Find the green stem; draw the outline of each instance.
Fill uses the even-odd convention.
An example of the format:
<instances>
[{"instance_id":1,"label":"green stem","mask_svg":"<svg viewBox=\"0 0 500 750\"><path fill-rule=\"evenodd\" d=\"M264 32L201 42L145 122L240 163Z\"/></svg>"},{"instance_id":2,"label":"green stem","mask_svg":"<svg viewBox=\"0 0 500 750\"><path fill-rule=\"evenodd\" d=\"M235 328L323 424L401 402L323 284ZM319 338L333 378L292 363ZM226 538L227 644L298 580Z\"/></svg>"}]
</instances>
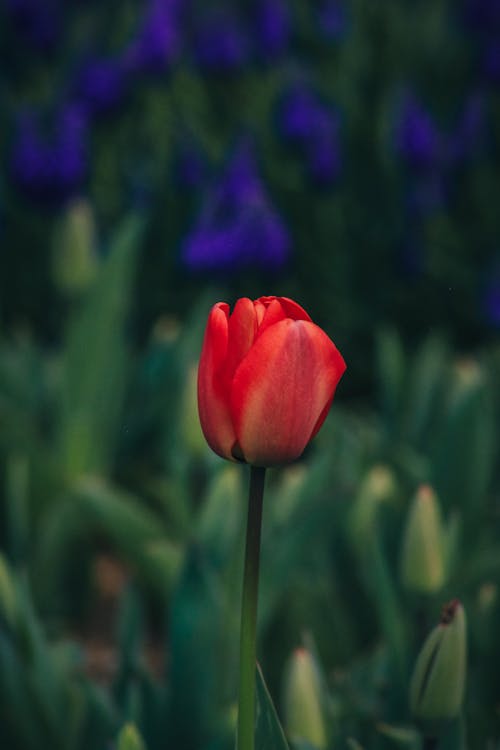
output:
<instances>
[{"instance_id":1,"label":"green stem","mask_svg":"<svg viewBox=\"0 0 500 750\"><path fill-rule=\"evenodd\" d=\"M254 750L255 708L256 639L260 546L262 511L265 476L265 467L251 467L246 538L245 560L243 586L241 616L240 647L240 684L236 750Z\"/></svg>"}]
</instances>

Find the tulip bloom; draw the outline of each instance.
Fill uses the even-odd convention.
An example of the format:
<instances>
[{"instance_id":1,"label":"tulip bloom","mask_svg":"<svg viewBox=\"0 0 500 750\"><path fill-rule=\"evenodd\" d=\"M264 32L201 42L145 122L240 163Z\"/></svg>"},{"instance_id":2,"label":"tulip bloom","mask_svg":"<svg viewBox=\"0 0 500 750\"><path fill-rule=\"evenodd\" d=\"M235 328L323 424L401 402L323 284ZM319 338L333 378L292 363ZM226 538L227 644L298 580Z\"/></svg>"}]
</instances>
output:
<instances>
[{"instance_id":1,"label":"tulip bloom","mask_svg":"<svg viewBox=\"0 0 500 750\"><path fill-rule=\"evenodd\" d=\"M198 403L201 426L208 444L219 455L227 459L264 467L288 462L298 458L324 422L338 383L346 368L343 358L326 333L312 322L306 311L290 298L269 296L253 301L247 298L239 298L231 315L227 303L220 302L213 307L209 315L198 371Z\"/></svg>"}]
</instances>

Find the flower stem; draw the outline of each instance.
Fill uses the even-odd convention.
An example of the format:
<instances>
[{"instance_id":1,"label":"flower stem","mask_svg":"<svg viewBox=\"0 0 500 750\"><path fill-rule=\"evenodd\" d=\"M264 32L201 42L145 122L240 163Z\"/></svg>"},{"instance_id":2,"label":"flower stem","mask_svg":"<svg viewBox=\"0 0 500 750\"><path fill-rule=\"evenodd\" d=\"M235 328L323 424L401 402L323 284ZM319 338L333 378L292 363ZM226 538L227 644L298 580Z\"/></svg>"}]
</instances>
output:
<instances>
[{"instance_id":1,"label":"flower stem","mask_svg":"<svg viewBox=\"0 0 500 750\"><path fill-rule=\"evenodd\" d=\"M241 616L240 647L240 680L239 701L236 750L254 750L255 708L256 639L260 544L263 497L265 477L265 467L251 467L246 538L245 558Z\"/></svg>"}]
</instances>

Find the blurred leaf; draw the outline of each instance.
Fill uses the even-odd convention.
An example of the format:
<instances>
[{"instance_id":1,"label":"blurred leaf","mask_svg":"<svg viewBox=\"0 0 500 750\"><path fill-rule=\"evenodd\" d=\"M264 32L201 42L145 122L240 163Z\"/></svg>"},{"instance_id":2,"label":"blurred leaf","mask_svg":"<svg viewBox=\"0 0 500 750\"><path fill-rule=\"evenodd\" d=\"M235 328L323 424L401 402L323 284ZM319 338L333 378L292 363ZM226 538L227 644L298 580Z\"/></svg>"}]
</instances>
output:
<instances>
[{"instance_id":1,"label":"blurred leaf","mask_svg":"<svg viewBox=\"0 0 500 750\"><path fill-rule=\"evenodd\" d=\"M458 513L452 513L448 519L443 525L442 532L445 566L446 579L448 580L453 574L459 559L460 544L462 531L462 520Z\"/></svg>"},{"instance_id":2,"label":"blurred leaf","mask_svg":"<svg viewBox=\"0 0 500 750\"><path fill-rule=\"evenodd\" d=\"M400 684L403 686L407 671L406 636L403 617L400 608L393 575L386 558L383 543L383 518L381 512L394 495L395 487L393 474L383 466L376 466L368 473L359 490L349 518L349 529L353 546L359 561L360 571L378 618L380 627L387 640Z\"/></svg>"},{"instance_id":3,"label":"blurred leaf","mask_svg":"<svg viewBox=\"0 0 500 750\"><path fill-rule=\"evenodd\" d=\"M412 358L411 368L408 380L407 408L404 417L405 426L404 430L409 440L418 446L422 443L427 429L436 422L436 412L440 410L440 401L444 391L446 368L449 356L449 350L443 338L438 335L433 335L426 338Z\"/></svg>"},{"instance_id":4,"label":"blurred leaf","mask_svg":"<svg viewBox=\"0 0 500 750\"><path fill-rule=\"evenodd\" d=\"M7 521L8 526L7 531L8 535L7 543L10 556L14 563L20 563L26 556L29 544L29 466L27 457L23 455L12 454L7 457L5 497Z\"/></svg>"},{"instance_id":5,"label":"blurred leaf","mask_svg":"<svg viewBox=\"0 0 500 750\"><path fill-rule=\"evenodd\" d=\"M440 750L467 750L468 747L473 747L467 741L467 730L464 716L463 715L451 722L447 730L443 734L442 738L440 740Z\"/></svg>"},{"instance_id":6,"label":"blurred leaf","mask_svg":"<svg viewBox=\"0 0 500 750\"><path fill-rule=\"evenodd\" d=\"M256 677L256 715L255 746L256 750L290 750L283 729L280 723L271 697L265 682L260 666L257 664Z\"/></svg>"},{"instance_id":7,"label":"blurred leaf","mask_svg":"<svg viewBox=\"0 0 500 750\"><path fill-rule=\"evenodd\" d=\"M382 407L388 421L395 428L400 416L406 365L404 352L401 339L395 329L383 329L378 332L376 339L376 348L378 383L381 399Z\"/></svg>"},{"instance_id":8,"label":"blurred leaf","mask_svg":"<svg viewBox=\"0 0 500 750\"><path fill-rule=\"evenodd\" d=\"M350 750L364 750L363 746L355 739L351 737L348 737L346 741L348 746Z\"/></svg>"},{"instance_id":9,"label":"blurred leaf","mask_svg":"<svg viewBox=\"0 0 500 750\"><path fill-rule=\"evenodd\" d=\"M209 487L208 492L199 513L197 525L197 537L217 567L222 567L227 563L233 552L235 544L238 540L244 514L241 475L241 466L223 466L215 475Z\"/></svg>"},{"instance_id":10,"label":"blurred leaf","mask_svg":"<svg viewBox=\"0 0 500 750\"><path fill-rule=\"evenodd\" d=\"M68 478L84 473L104 471L108 468L114 446L125 381L126 350L125 345L125 325L130 303L135 259L143 223L133 216L123 224L115 238L108 255L93 286L69 323L64 361L64 395L59 439L64 468Z\"/></svg>"},{"instance_id":11,"label":"blurred leaf","mask_svg":"<svg viewBox=\"0 0 500 750\"><path fill-rule=\"evenodd\" d=\"M142 544L161 539L163 531L155 515L132 495L116 488L97 477L86 476L81 479L75 487L73 493L73 502L78 503L87 517L98 522L122 549L134 553Z\"/></svg>"},{"instance_id":12,"label":"blurred leaf","mask_svg":"<svg viewBox=\"0 0 500 750\"><path fill-rule=\"evenodd\" d=\"M438 495L448 508L458 508L463 515L465 523L473 528L477 526L483 517L486 494L492 478L495 461L496 426L490 388L478 363L466 361L458 364L448 399L448 407L442 427L435 437L433 457L433 469L434 485Z\"/></svg>"},{"instance_id":13,"label":"blurred leaf","mask_svg":"<svg viewBox=\"0 0 500 750\"><path fill-rule=\"evenodd\" d=\"M211 738L216 729L221 712L233 694L235 682L235 654L238 642L238 632L235 614L229 610L221 582L200 545L194 545L190 549L170 604L169 632L170 670L169 692L170 742L173 747L181 747L185 750L196 750Z\"/></svg>"},{"instance_id":14,"label":"blurred leaf","mask_svg":"<svg viewBox=\"0 0 500 750\"><path fill-rule=\"evenodd\" d=\"M175 581L182 561L184 552L180 546L169 541L165 536L165 531L160 521L148 508L132 495L117 489L95 477L83 477L75 488L72 501L80 505L82 517L92 527L98 528L107 535L129 562L135 564L147 581L165 595Z\"/></svg>"},{"instance_id":15,"label":"blurred leaf","mask_svg":"<svg viewBox=\"0 0 500 750\"><path fill-rule=\"evenodd\" d=\"M418 750L419 744L419 733L414 728L408 727L401 727L383 723L379 723L376 728L380 733L394 741L394 743L403 747L407 747L409 746Z\"/></svg>"}]
</instances>

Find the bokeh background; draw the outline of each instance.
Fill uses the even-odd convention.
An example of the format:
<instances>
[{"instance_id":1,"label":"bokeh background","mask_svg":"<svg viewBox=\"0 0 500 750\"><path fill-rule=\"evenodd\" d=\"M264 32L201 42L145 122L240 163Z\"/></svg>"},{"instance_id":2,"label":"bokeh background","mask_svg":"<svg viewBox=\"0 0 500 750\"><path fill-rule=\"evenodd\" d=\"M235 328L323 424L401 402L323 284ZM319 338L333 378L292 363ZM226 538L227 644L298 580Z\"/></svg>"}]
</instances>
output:
<instances>
[{"instance_id":1,"label":"bokeh background","mask_svg":"<svg viewBox=\"0 0 500 750\"><path fill-rule=\"evenodd\" d=\"M419 648L447 598L463 600L469 620L469 668L465 710L443 735L442 747L498 748L500 741L499 624L500 545L497 423L500 364L500 3L496 0L155 0L133 1L3 0L0 10L0 640L0 729L7 750L129 748L118 735L125 722L134 722L148 748L232 748L246 472L211 455L198 429L195 394L196 364L207 313L214 301L281 293L297 300L332 337L349 364L325 428L298 465L270 473L264 527L259 656L278 713L287 730L286 663L295 648L305 645L315 656L325 737L288 737L295 747L383 748L420 746L420 735L407 706L408 681ZM439 514L437 575L418 586L404 574L402 542L414 493L425 483L436 491Z\"/></svg>"}]
</instances>

